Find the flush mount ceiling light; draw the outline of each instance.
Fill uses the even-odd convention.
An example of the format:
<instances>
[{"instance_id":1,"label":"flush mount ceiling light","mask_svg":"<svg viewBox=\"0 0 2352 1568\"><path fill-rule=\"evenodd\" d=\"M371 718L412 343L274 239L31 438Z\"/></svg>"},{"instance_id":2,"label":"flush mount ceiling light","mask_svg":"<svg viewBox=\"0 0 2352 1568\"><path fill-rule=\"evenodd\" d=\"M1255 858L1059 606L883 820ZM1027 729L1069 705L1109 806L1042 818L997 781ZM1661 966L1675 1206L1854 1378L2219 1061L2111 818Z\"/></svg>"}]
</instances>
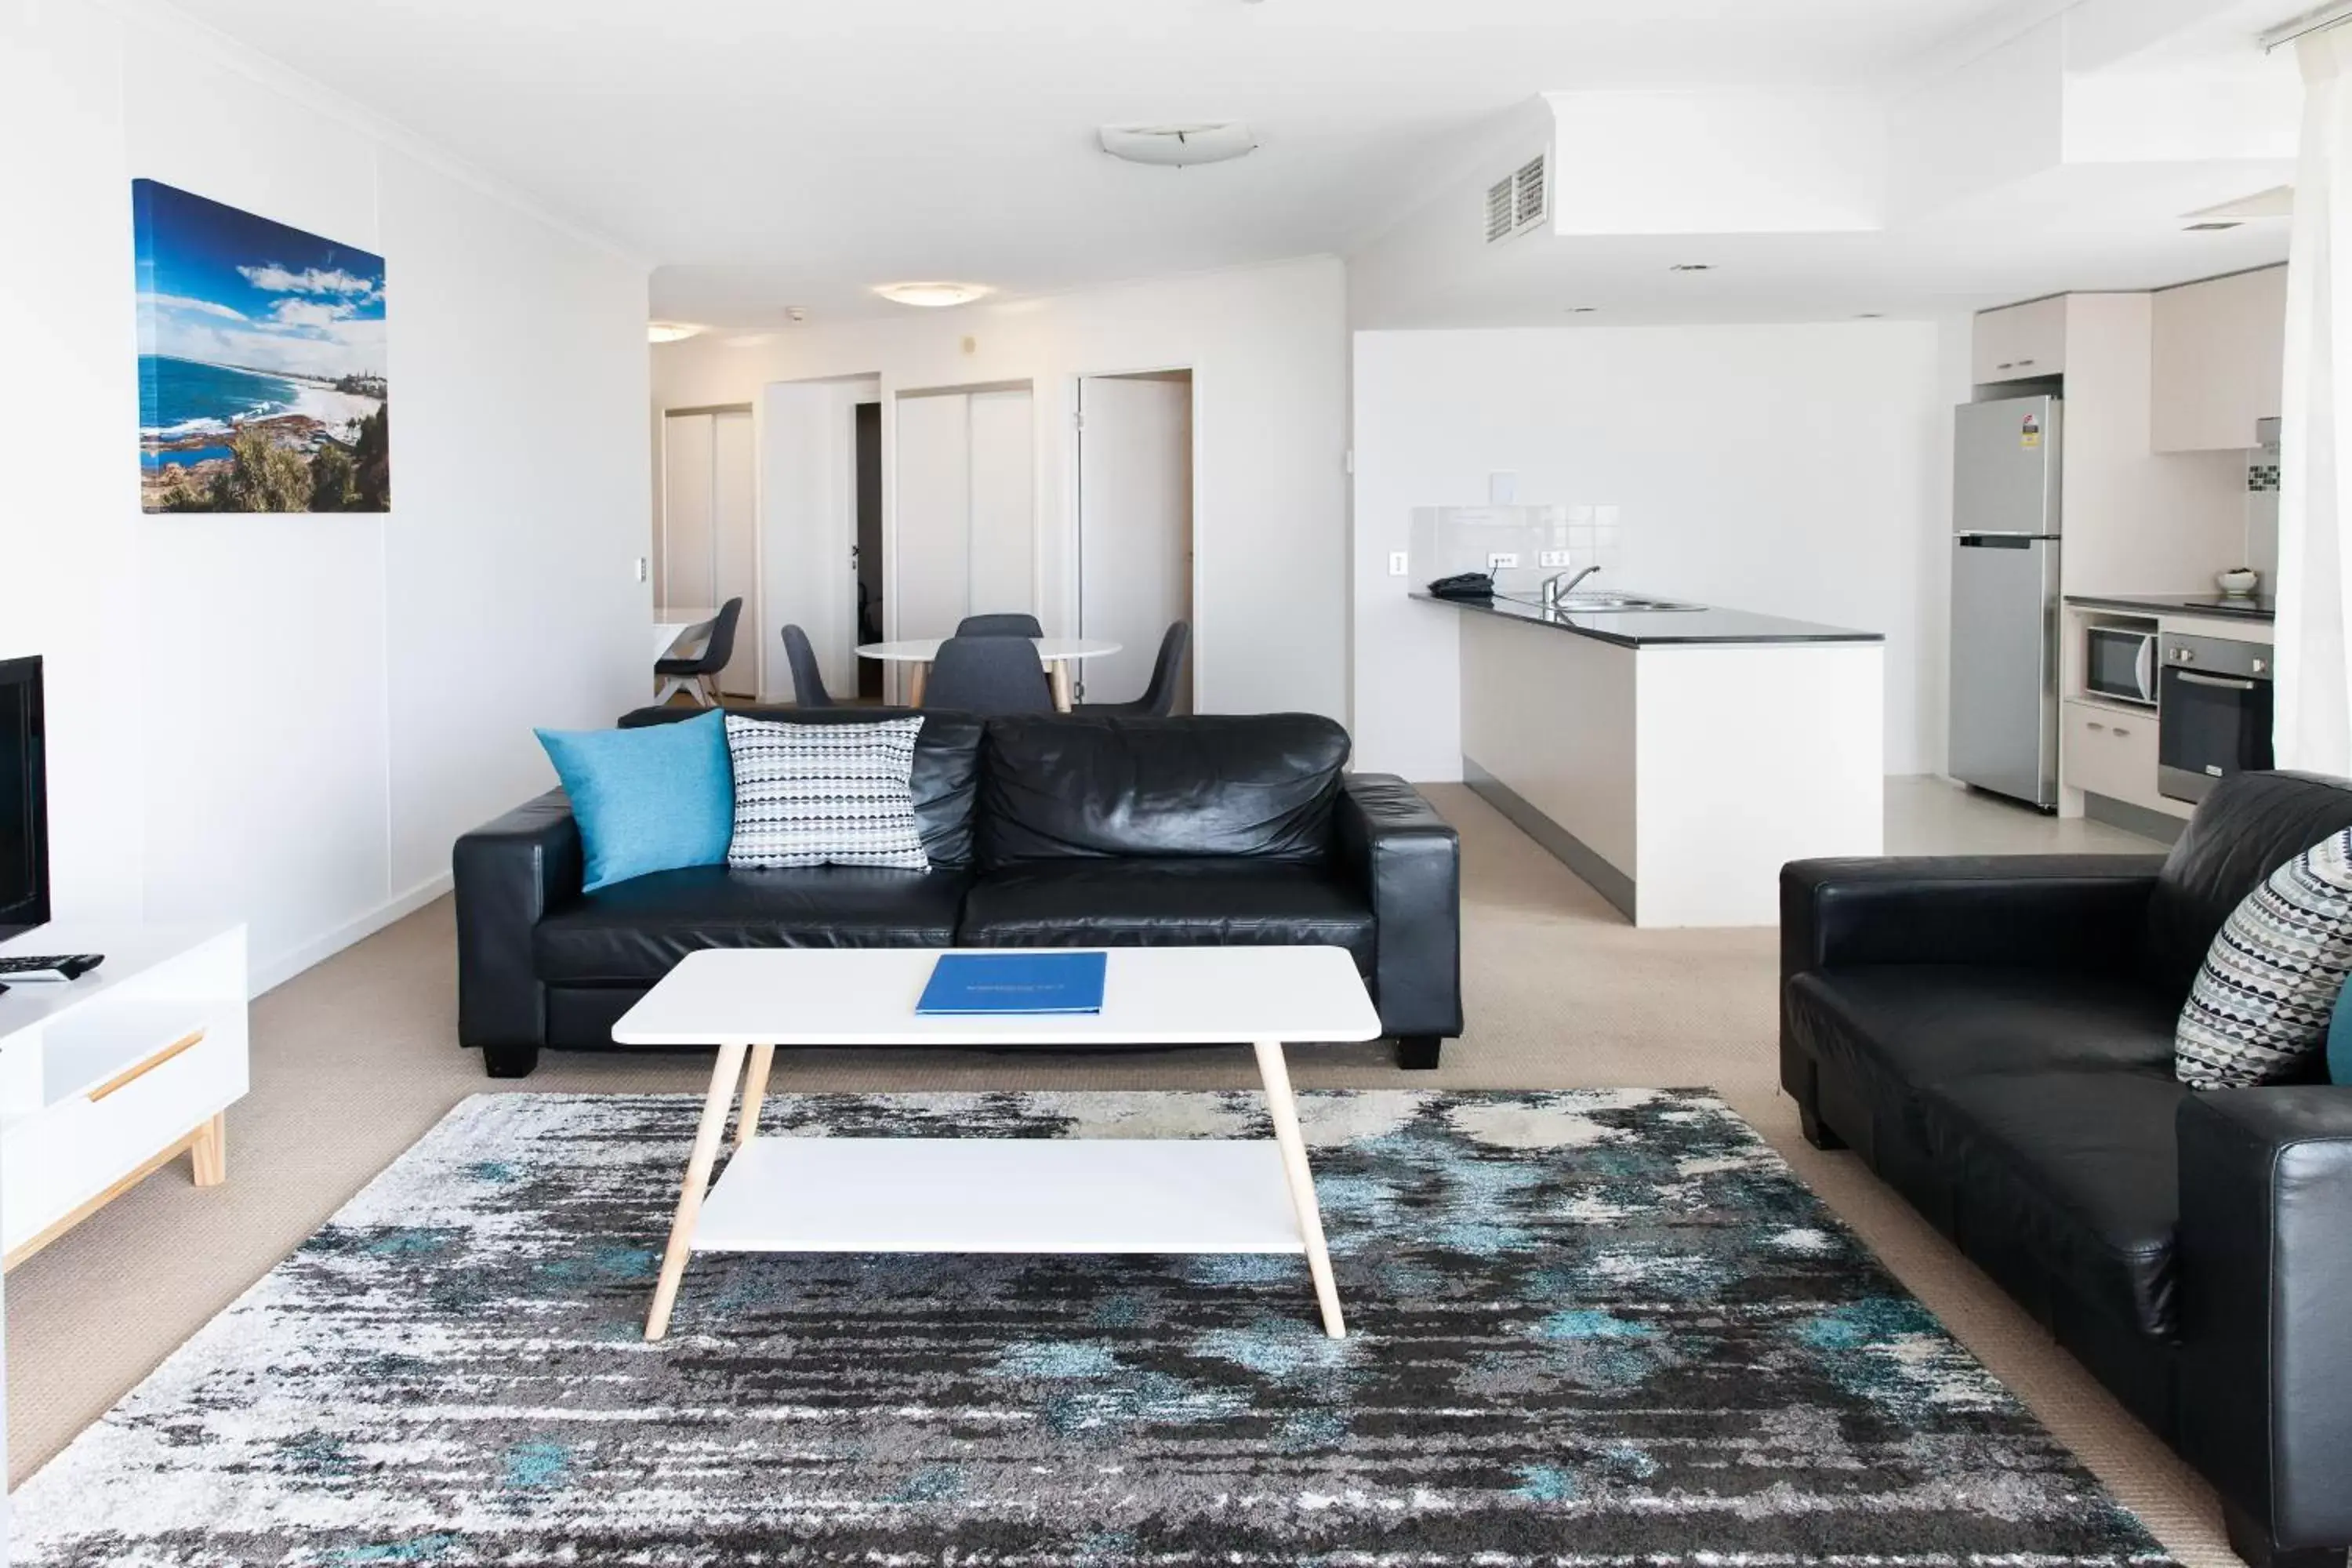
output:
<instances>
[{"instance_id":1,"label":"flush mount ceiling light","mask_svg":"<svg viewBox=\"0 0 2352 1568\"><path fill-rule=\"evenodd\" d=\"M922 308L948 308L969 303L992 292L988 286L975 283L942 280L897 282L877 286L874 290L878 295L898 303Z\"/></svg>"},{"instance_id":2,"label":"flush mount ceiling light","mask_svg":"<svg viewBox=\"0 0 2352 1568\"><path fill-rule=\"evenodd\" d=\"M1112 125L1098 128L1098 141L1104 152L1127 161L1161 166L1190 166L1237 159L1255 150L1258 144L1247 125L1239 121Z\"/></svg>"},{"instance_id":3,"label":"flush mount ceiling light","mask_svg":"<svg viewBox=\"0 0 2352 1568\"><path fill-rule=\"evenodd\" d=\"M648 323L647 337L649 342L656 344L678 342L697 336L708 329L699 324L672 321L653 321Z\"/></svg>"}]
</instances>

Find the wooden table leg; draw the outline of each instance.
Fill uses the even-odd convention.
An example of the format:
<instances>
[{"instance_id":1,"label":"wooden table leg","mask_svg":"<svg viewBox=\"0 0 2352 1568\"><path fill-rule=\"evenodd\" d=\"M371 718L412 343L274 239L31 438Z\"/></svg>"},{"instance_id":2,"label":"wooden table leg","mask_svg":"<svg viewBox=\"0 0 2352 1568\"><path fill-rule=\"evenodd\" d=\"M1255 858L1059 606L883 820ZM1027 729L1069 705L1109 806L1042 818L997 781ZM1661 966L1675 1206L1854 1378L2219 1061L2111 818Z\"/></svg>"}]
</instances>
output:
<instances>
[{"instance_id":1,"label":"wooden table leg","mask_svg":"<svg viewBox=\"0 0 2352 1568\"><path fill-rule=\"evenodd\" d=\"M1057 710L1066 713L1073 710L1069 660L1054 660L1048 667L1054 700Z\"/></svg>"},{"instance_id":2,"label":"wooden table leg","mask_svg":"<svg viewBox=\"0 0 2352 1568\"><path fill-rule=\"evenodd\" d=\"M739 1149L745 1146L757 1136L758 1126L775 1048L772 1044L751 1047L748 1070L737 1127L735 1142Z\"/></svg>"},{"instance_id":3,"label":"wooden table leg","mask_svg":"<svg viewBox=\"0 0 2352 1568\"><path fill-rule=\"evenodd\" d=\"M190 1148L193 1184L200 1187L217 1185L226 1180L225 1113L216 1113L197 1130Z\"/></svg>"},{"instance_id":4,"label":"wooden table leg","mask_svg":"<svg viewBox=\"0 0 2352 1568\"><path fill-rule=\"evenodd\" d=\"M744 1067L747 1047L736 1044L719 1047L645 1332L647 1342L664 1338L690 1252L691 1238L724 1131L727 1115Z\"/></svg>"},{"instance_id":5,"label":"wooden table leg","mask_svg":"<svg viewBox=\"0 0 2352 1568\"><path fill-rule=\"evenodd\" d=\"M1280 1040L1261 1040L1254 1044L1269 1110L1306 1250L1307 1262L1328 1337L1345 1338L1346 1330L1319 1217L1319 1209Z\"/></svg>"},{"instance_id":6,"label":"wooden table leg","mask_svg":"<svg viewBox=\"0 0 2352 1568\"><path fill-rule=\"evenodd\" d=\"M929 666L926 661L911 663L908 677L908 691L907 703L908 707L919 708L922 705Z\"/></svg>"}]
</instances>

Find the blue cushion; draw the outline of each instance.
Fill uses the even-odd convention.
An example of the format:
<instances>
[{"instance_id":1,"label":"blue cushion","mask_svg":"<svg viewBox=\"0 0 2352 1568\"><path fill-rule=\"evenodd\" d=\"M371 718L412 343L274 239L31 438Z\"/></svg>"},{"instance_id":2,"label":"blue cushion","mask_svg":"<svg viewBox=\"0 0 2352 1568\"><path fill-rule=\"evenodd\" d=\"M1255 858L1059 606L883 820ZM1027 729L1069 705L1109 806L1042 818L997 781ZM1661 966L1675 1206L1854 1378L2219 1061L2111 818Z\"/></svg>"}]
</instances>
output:
<instances>
[{"instance_id":1,"label":"blue cushion","mask_svg":"<svg viewBox=\"0 0 2352 1568\"><path fill-rule=\"evenodd\" d=\"M727 857L733 824L733 784L723 716L717 709L689 721L639 729L572 732L536 731L570 799L581 834L585 860L584 891L657 871L722 863Z\"/></svg>"},{"instance_id":2,"label":"blue cushion","mask_svg":"<svg viewBox=\"0 0 2352 1568\"><path fill-rule=\"evenodd\" d=\"M2347 984L2339 994L2332 1013L2326 1046L2326 1080L2333 1084L2352 1085L2352 984Z\"/></svg>"}]
</instances>

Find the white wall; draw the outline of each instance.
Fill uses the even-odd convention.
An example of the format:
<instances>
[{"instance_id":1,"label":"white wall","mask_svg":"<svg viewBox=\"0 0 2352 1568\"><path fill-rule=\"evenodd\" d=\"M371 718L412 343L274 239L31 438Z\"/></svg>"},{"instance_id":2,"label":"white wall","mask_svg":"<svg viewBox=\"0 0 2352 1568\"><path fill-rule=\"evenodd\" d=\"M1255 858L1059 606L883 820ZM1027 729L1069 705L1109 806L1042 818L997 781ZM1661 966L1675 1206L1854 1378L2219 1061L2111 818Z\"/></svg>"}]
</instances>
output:
<instances>
[{"instance_id":1,"label":"white wall","mask_svg":"<svg viewBox=\"0 0 2352 1568\"><path fill-rule=\"evenodd\" d=\"M885 410L886 561L890 557L896 395L903 390L1025 381L1034 387L1040 616L1050 632L1068 626L1076 600L1074 415L1080 374L1178 368L1194 371L1196 491L1195 667L1202 711L1304 710L1345 717L1348 548L1345 460L1348 385L1345 276L1338 259L1324 258L1126 285L1047 298L761 333L716 333L655 350L655 402L657 408L751 400L770 382L871 374L880 377Z\"/></svg>"},{"instance_id":2,"label":"white wall","mask_svg":"<svg viewBox=\"0 0 2352 1568\"><path fill-rule=\"evenodd\" d=\"M1418 580L1388 574L1389 552L1408 549L1412 508L1485 503L1490 471L1515 471L1520 504L1614 504L1622 509L1625 567L1611 586L1886 633L1886 770L1896 774L1942 769L1952 405L1968 396L1965 320L1822 325L1358 332L1355 337L1353 721L1360 765L1427 781L1460 777L1459 611L1408 599Z\"/></svg>"},{"instance_id":3,"label":"white wall","mask_svg":"<svg viewBox=\"0 0 2352 1568\"><path fill-rule=\"evenodd\" d=\"M446 889L451 839L550 782L530 727L602 724L645 693L649 590L633 581L632 561L647 552L644 268L521 205L403 131L374 122L308 82L153 8L0 0L0 142L17 212L38 219L0 248L0 417L11 455L0 470L0 652L47 658L54 892L61 916L249 921L257 979L269 984ZM394 510L383 517L142 517L139 510L130 180L152 177L386 256Z\"/></svg>"}]
</instances>

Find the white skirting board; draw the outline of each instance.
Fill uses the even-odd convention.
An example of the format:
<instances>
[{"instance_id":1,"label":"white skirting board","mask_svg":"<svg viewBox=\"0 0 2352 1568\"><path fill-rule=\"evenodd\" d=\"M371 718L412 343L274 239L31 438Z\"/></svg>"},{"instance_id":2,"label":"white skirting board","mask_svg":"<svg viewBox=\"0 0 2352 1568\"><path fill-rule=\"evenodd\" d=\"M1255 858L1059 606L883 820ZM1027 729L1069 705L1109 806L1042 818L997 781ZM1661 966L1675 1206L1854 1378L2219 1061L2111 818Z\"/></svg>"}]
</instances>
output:
<instances>
[{"instance_id":1,"label":"white skirting board","mask_svg":"<svg viewBox=\"0 0 2352 1568\"><path fill-rule=\"evenodd\" d=\"M1119 1140L835 1139L769 1136L756 1139L734 1155L701 1209L691 1243L696 1251L1213 1254L1305 1252L1305 1245L1277 1145L1271 1141Z\"/></svg>"}]
</instances>

